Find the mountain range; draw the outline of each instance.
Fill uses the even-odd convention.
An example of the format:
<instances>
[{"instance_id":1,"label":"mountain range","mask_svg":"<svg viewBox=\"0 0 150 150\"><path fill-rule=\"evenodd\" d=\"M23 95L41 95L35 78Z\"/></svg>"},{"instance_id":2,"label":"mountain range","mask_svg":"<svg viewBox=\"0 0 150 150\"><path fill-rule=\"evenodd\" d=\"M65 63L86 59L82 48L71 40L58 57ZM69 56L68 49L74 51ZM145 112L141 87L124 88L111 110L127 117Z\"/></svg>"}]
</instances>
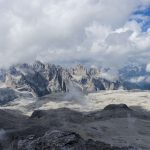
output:
<instances>
[{"instance_id":1,"label":"mountain range","mask_svg":"<svg viewBox=\"0 0 150 150\"><path fill-rule=\"evenodd\" d=\"M2 102L6 102L9 96L12 99L16 98L16 95L22 95L26 94L39 97L47 95L53 93L63 92L67 92L73 89L86 93L99 91L104 90L116 90L120 89L129 90L137 89L148 90L150 89L150 73L146 72L145 65L129 65L119 70L117 77L111 74L111 69L100 68L94 67L90 67L88 68L81 65L77 65L74 67L67 68L47 63L43 63L39 61L34 62L36 63L31 64L27 64L27 63L10 66L8 69L0 69L0 93L0 98ZM7 97L6 95L7 92Z\"/></svg>"}]
</instances>

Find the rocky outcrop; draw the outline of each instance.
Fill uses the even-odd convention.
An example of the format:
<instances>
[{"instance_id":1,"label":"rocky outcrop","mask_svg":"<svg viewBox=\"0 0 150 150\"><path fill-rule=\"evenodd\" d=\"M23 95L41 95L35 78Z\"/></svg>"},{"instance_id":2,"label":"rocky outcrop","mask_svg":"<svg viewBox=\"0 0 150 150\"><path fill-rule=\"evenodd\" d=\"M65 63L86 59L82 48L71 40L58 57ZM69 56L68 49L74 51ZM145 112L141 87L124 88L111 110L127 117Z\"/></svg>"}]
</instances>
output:
<instances>
[{"instance_id":1,"label":"rocky outcrop","mask_svg":"<svg viewBox=\"0 0 150 150\"><path fill-rule=\"evenodd\" d=\"M123 111L123 110L127 111L131 111L131 109L125 104L111 104L107 105L106 107L104 107L103 111Z\"/></svg>"},{"instance_id":2,"label":"rocky outcrop","mask_svg":"<svg viewBox=\"0 0 150 150\"><path fill-rule=\"evenodd\" d=\"M133 116L131 117L135 117L136 113L137 112L135 112L126 105L124 104L111 104L107 106L101 111L101 112L100 116L97 118L101 119L105 119L116 118L127 118Z\"/></svg>"},{"instance_id":3,"label":"rocky outcrop","mask_svg":"<svg viewBox=\"0 0 150 150\"><path fill-rule=\"evenodd\" d=\"M12 89L8 88L0 88L0 105L5 104L9 102L14 100L14 99L18 98L18 96L17 92Z\"/></svg>"},{"instance_id":4,"label":"rocky outcrop","mask_svg":"<svg viewBox=\"0 0 150 150\"><path fill-rule=\"evenodd\" d=\"M75 133L76 132L62 131L57 130L53 131L50 131L46 132L44 136L38 138L34 138L34 136L32 135L23 140L19 140L17 144L17 150L128 150L132 148L123 147L125 148L114 147L108 144L106 144L102 142L96 142L92 140L87 140L87 141L80 137L80 135Z\"/></svg>"},{"instance_id":5,"label":"rocky outcrop","mask_svg":"<svg viewBox=\"0 0 150 150\"><path fill-rule=\"evenodd\" d=\"M100 111L96 111L92 113L90 113L87 115L89 119L93 121L98 120L108 120L114 118L114 119L117 118L133 118L146 119L144 120L148 119L148 120L150 119L149 115L147 115L144 113L136 111L130 108L125 104L111 104L107 106L102 110Z\"/></svg>"}]
</instances>

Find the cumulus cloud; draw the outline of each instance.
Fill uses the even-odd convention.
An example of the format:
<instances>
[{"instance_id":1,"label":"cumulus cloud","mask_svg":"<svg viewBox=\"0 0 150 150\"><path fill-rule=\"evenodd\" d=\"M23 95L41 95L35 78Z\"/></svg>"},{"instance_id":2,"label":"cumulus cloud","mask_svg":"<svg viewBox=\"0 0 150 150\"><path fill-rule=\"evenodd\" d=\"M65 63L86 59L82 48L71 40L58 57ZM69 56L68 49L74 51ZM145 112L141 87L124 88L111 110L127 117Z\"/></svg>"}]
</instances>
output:
<instances>
[{"instance_id":1,"label":"cumulus cloud","mask_svg":"<svg viewBox=\"0 0 150 150\"><path fill-rule=\"evenodd\" d=\"M150 72L150 62L148 65L147 63L146 70L148 72Z\"/></svg>"},{"instance_id":2,"label":"cumulus cloud","mask_svg":"<svg viewBox=\"0 0 150 150\"><path fill-rule=\"evenodd\" d=\"M25 62L31 62L37 59L59 64L84 63L109 66L117 68L125 64L130 60L133 60L147 63L150 56L150 29L142 33L141 24L136 21L137 15L132 14L137 10L146 8L150 4L150 0L112 0L101 0L84 0L80 1L74 0L32 0L33 1L25 0L0 0L0 31L1 35L0 40L0 66L7 66L14 63Z\"/></svg>"}]
</instances>

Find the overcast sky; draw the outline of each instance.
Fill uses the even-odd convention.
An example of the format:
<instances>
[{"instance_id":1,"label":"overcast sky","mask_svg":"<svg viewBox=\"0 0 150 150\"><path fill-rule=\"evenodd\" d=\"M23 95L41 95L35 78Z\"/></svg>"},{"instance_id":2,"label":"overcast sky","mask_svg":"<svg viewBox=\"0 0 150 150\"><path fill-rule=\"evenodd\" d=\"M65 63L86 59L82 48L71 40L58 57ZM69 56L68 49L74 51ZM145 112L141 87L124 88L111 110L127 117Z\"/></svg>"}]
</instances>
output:
<instances>
[{"instance_id":1,"label":"overcast sky","mask_svg":"<svg viewBox=\"0 0 150 150\"><path fill-rule=\"evenodd\" d=\"M150 63L150 0L0 0L0 66L8 66L15 63L28 62L34 61L35 59L39 59L43 61L48 61L52 63L62 64L83 63L93 65L103 65L116 67L118 68L126 64L130 61L137 61L143 63Z\"/></svg>"}]
</instances>

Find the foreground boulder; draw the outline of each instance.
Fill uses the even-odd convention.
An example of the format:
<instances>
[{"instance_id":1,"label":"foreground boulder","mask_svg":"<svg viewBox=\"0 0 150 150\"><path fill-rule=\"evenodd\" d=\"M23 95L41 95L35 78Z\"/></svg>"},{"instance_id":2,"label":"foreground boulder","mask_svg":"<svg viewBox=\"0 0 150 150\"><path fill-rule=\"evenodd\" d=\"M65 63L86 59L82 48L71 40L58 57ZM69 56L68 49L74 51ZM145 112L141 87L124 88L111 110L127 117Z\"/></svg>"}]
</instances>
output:
<instances>
[{"instance_id":1,"label":"foreground boulder","mask_svg":"<svg viewBox=\"0 0 150 150\"><path fill-rule=\"evenodd\" d=\"M108 144L107 144L100 142L96 142L92 140L85 141L85 140L80 137L80 135L73 132L65 131L56 131L58 130L50 132L51 131L46 132L44 136L38 138L34 138L34 136L29 136L25 139L23 140L19 140L17 147L17 150L130 150L130 148L123 148L113 147Z\"/></svg>"}]
</instances>

